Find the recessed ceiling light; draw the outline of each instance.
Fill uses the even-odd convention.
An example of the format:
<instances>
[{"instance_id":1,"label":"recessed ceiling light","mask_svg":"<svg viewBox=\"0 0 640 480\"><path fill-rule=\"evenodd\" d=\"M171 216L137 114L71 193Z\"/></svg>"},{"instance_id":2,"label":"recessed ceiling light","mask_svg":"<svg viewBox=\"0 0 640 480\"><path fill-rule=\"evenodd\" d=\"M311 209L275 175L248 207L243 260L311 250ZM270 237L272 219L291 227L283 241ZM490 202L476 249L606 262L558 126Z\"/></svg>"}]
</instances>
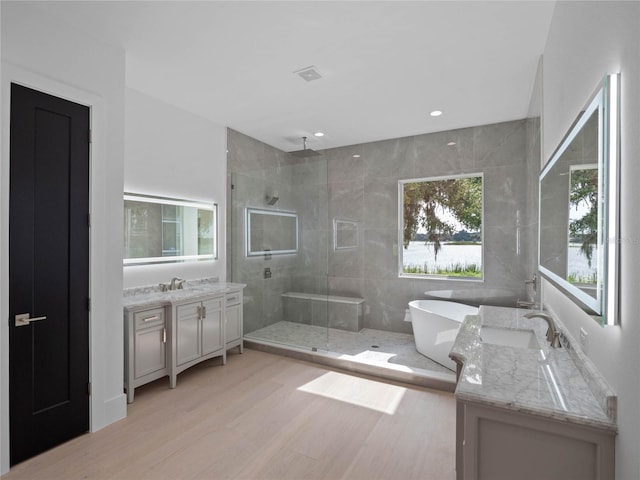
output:
<instances>
[{"instance_id":1,"label":"recessed ceiling light","mask_svg":"<svg viewBox=\"0 0 640 480\"><path fill-rule=\"evenodd\" d=\"M324 135L324 133L322 132L316 132L315 131L314 136L319 137L323 137Z\"/></svg>"},{"instance_id":2,"label":"recessed ceiling light","mask_svg":"<svg viewBox=\"0 0 640 480\"><path fill-rule=\"evenodd\" d=\"M359 158L362 157L358 154L353 154L352 157L355 158Z\"/></svg>"},{"instance_id":3,"label":"recessed ceiling light","mask_svg":"<svg viewBox=\"0 0 640 480\"><path fill-rule=\"evenodd\" d=\"M456 145L456 142L452 141L450 142L449 143L448 141L447 146L452 146Z\"/></svg>"},{"instance_id":4,"label":"recessed ceiling light","mask_svg":"<svg viewBox=\"0 0 640 480\"><path fill-rule=\"evenodd\" d=\"M435 110L431 112L430 111L430 115L434 117L436 117L442 115L443 112L439 110Z\"/></svg>"}]
</instances>

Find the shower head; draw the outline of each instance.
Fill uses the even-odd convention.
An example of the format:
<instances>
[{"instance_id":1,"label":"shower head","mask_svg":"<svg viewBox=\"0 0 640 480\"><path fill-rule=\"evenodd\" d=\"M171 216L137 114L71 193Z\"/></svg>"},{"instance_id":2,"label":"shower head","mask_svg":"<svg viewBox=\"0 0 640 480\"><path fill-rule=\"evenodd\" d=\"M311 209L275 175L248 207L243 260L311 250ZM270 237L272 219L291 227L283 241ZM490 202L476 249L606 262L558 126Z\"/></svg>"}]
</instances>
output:
<instances>
[{"instance_id":1,"label":"shower head","mask_svg":"<svg viewBox=\"0 0 640 480\"><path fill-rule=\"evenodd\" d=\"M288 152L292 155L296 157L305 157L318 156L322 154L318 152L313 150L306 147L306 143L307 137L305 136L306 137L302 137L303 143L303 148L304 149L291 152Z\"/></svg>"},{"instance_id":2,"label":"shower head","mask_svg":"<svg viewBox=\"0 0 640 480\"><path fill-rule=\"evenodd\" d=\"M278 202L279 198L278 196L271 196L267 195L266 197L266 201L268 205L272 206L276 204Z\"/></svg>"}]
</instances>

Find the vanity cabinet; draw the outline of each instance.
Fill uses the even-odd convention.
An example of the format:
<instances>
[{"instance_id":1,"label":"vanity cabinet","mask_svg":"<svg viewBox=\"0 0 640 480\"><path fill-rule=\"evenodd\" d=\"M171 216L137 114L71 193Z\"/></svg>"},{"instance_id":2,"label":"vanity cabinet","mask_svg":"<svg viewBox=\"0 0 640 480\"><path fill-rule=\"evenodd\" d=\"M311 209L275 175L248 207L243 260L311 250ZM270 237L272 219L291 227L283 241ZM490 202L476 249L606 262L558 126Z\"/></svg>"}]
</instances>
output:
<instances>
[{"instance_id":1,"label":"vanity cabinet","mask_svg":"<svg viewBox=\"0 0 640 480\"><path fill-rule=\"evenodd\" d=\"M614 478L615 464L615 432L514 411L471 402L458 400L458 428L457 449L459 453L456 471L458 480L567 480L610 480Z\"/></svg>"},{"instance_id":2,"label":"vanity cabinet","mask_svg":"<svg viewBox=\"0 0 640 480\"><path fill-rule=\"evenodd\" d=\"M617 397L590 361L575 345L565 330L561 348L551 348L546 341L547 323L526 316L527 310L499 307L481 306L478 315L465 317L449 355L458 365L456 391L456 480L610 480L615 478L615 454ZM488 336L480 334L486 328L536 335L537 348L491 343ZM556 320L557 327L562 325Z\"/></svg>"},{"instance_id":3,"label":"vanity cabinet","mask_svg":"<svg viewBox=\"0 0 640 480\"><path fill-rule=\"evenodd\" d=\"M124 381L128 403L133 402L135 388L164 376L169 376L171 388L175 388L178 374L200 362L217 357L222 357L222 365L226 364L226 351L236 346L243 352L243 284L229 283L220 283L216 280L198 283L192 288L163 292L142 287L141 293L125 291L124 300L124 350L125 354Z\"/></svg>"},{"instance_id":4,"label":"vanity cabinet","mask_svg":"<svg viewBox=\"0 0 640 480\"><path fill-rule=\"evenodd\" d=\"M219 356L223 356L223 364L226 364L225 333L225 295L216 295L210 297L202 298L197 301L186 301L179 303L174 303L172 309L172 347L173 354L170 376L170 387L175 389L178 373L202 361Z\"/></svg>"},{"instance_id":5,"label":"vanity cabinet","mask_svg":"<svg viewBox=\"0 0 640 480\"><path fill-rule=\"evenodd\" d=\"M225 331L226 351L237 346L240 353L243 353L243 299L242 290L238 289L227 293L225 300Z\"/></svg>"},{"instance_id":6,"label":"vanity cabinet","mask_svg":"<svg viewBox=\"0 0 640 480\"><path fill-rule=\"evenodd\" d=\"M167 335L166 312L164 307L128 311L125 315L125 344L130 347L125 349L125 385L128 403L133 402L135 388L169 374L167 358Z\"/></svg>"}]
</instances>

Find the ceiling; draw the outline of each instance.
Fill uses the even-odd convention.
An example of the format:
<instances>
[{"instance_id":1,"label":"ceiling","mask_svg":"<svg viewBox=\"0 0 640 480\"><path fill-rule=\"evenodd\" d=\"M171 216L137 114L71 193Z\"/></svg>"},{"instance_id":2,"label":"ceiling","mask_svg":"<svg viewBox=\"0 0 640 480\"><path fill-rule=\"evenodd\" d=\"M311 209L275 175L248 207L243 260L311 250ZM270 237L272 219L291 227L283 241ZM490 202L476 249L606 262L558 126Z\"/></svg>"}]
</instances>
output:
<instances>
[{"instance_id":1,"label":"ceiling","mask_svg":"<svg viewBox=\"0 0 640 480\"><path fill-rule=\"evenodd\" d=\"M58 16L90 34L125 49L127 56L126 85L287 151L302 149L301 136L309 136L308 147L316 150L326 148L517 119L526 117L539 57L543 51L555 2L539 1L438 1L342 2L202 1L114 2L75 1L41 3L47 14ZM323 77L309 83L292 72L314 65ZM428 114L435 109L445 112L438 118ZM322 139L312 136L317 130L326 133Z\"/></svg>"}]
</instances>

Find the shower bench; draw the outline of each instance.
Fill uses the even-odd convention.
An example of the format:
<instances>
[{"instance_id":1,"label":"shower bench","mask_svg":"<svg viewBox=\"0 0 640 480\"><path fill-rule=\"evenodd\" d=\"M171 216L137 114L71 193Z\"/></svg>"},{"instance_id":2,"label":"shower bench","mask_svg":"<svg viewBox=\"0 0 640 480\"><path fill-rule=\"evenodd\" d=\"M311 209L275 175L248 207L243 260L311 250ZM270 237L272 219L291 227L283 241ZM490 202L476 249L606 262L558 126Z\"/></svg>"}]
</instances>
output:
<instances>
[{"instance_id":1,"label":"shower bench","mask_svg":"<svg viewBox=\"0 0 640 480\"><path fill-rule=\"evenodd\" d=\"M357 332L363 328L363 311L364 299L357 297L318 294L298 292L287 292L282 294L285 320L291 322L308 324Z\"/></svg>"}]
</instances>

